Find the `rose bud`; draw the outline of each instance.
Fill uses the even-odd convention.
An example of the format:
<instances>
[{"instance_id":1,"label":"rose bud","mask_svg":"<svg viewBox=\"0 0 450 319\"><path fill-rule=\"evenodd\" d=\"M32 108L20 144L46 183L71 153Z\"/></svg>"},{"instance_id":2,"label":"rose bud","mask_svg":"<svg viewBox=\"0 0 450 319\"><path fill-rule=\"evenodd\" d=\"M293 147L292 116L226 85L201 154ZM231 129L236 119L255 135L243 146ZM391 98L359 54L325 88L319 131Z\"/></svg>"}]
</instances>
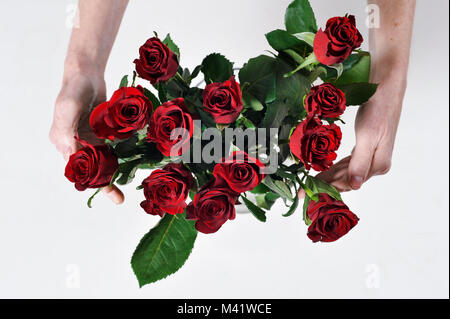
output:
<instances>
[{"instance_id":1,"label":"rose bud","mask_svg":"<svg viewBox=\"0 0 450 319\"><path fill-rule=\"evenodd\" d=\"M238 117L243 109L243 105L240 87L238 83L236 82L234 77L232 77L223 83L214 83L207 85L203 93L203 100L204 110L211 114L213 117L216 124L229 124L234 122Z\"/></svg>"},{"instance_id":2,"label":"rose bud","mask_svg":"<svg viewBox=\"0 0 450 319\"><path fill-rule=\"evenodd\" d=\"M227 187L214 182L210 182L201 189L195 196L193 201L187 206L186 213L186 219L191 220L196 220L195 228L200 232L207 234L217 232L226 221L235 219L235 209L234 205L236 200L236 195Z\"/></svg>"},{"instance_id":3,"label":"rose bud","mask_svg":"<svg viewBox=\"0 0 450 319\"><path fill-rule=\"evenodd\" d=\"M123 87L114 92L110 100L99 105L93 110L90 116L90 124L97 137L101 139L125 139L130 137L137 131L143 129L148 122L152 111L152 104L138 88L130 87Z\"/></svg>"},{"instance_id":4,"label":"rose bud","mask_svg":"<svg viewBox=\"0 0 450 319\"><path fill-rule=\"evenodd\" d=\"M144 191L145 200L141 203L141 207L149 214L154 215L158 215L162 217L167 213L172 215L184 213L183 212L186 206L185 202L192 187L194 182L191 173L181 163L170 163L163 168L153 171L150 176L145 179L142 184Z\"/></svg>"},{"instance_id":5,"label":"rose bud","mask_svg":"<svg viewBox=\"0 0 450 319\"><path fill-rule=\"evenodd\" d=\"M118 160L108 145L102 145L94 146L80 139L79 142L83 147L75 153L71 155L65 169L65 175L68 180L75 184L75 188L80 191L83 191L87 188L99 188L109 185L114 174L118 168Z\"/></svg>"},{"instance_id":6,"label":"rose bud","mask_svg":"<svg viewBox=\"0 0 450 319\"><path fill-rule=\"evenodd\" d=\"M342 201L338 201L325 194L319 194L319 202L311 201L308 206L307 211L308 216L312 223L309 227L307 235L313 242L331 242L335 241L346 234L358 223L359 219L355 214L351 212L347 206Z\"/></svg>"},{"instance_id":7,"label":"rose bud","mask_svg":"<svg viewBox=\"0 0 450 319\"><path fill-rule=\"evenodd\" d=\"M223 179L229 187L236 193L241 193L252 190L254 188L261 182L265 175L261 173L261 170L264 166L258 159L248 156L248 154L242 151L236 151L228 158L223 160L223 163L219 163L215 165L213 173L216 179Z\"/></svg>"},{"instance_id":8,"label":"rose bud","mask_svg":"<svg viewBox=\"0 0 450 319\"><path fill-rule=\"evenodd\" d=\"M312 168L317 171L324 171L329 169L332 165L337 156L335 152L339 148L342 135L340 128L336 124L327 125L323 125L320 119L310 116L299 124L291 136L289 144L291 152L294 155L302 161L306 169Z\"/></svg>"},{"instance_id":9,"label":"rose bud","mask_svg":"<svg viewBox=\"0 0 450 319\"><path fill-rule=\"evenodd\" d=\"M328 20L325 31L319 30L314 38L313 48L315 55L319 62L325 65L331 65L345 61L352 51L359 47L363 41L363 37L362 36L356 27L355 18L353 15L343 17L335 17Z\"/></svg>"},{"instance_id":10,"label":"rose bud","mask_svg":"<svg viewBox=\"0 0 450 319\"><path fill-rule=\"evenodd\" d=\"M191 138L193 134L193 120L187 109L183 98L177 98L177 99L164 103L156 109L151 118L149 124L147 137L148 141L156 144L159 151L166 156L179 156L189 147Z\"/></svg>"},{"instance_id":11,"label":"rose bud","mask_svg":"<svg viewBox=\"0 0 450 319\"><path fill-rule=\"evenodd\" d=\"M317 86L312 87L309 93L305 99L305 108L309 115L317 115L322 118L324 117L329 118L334 118L338 117L343 114L346 108L346 104L345 94L340 90L333 85L329 83L324 83Z\"/></svg>"},{"instance_id":12,"label":"rose bud","mask_svg":"<svg viewBox=\"0 0 450 319\"><path fill-rule=\"evenodd\" d=\"M134 60L137 74L142 78L147 80L154 84L167 81L175 75L178 69L179 64L177 55L157 38L154 37L149 39L140 47L139 52L140 58Z\"/></svg>"}]
</instances>

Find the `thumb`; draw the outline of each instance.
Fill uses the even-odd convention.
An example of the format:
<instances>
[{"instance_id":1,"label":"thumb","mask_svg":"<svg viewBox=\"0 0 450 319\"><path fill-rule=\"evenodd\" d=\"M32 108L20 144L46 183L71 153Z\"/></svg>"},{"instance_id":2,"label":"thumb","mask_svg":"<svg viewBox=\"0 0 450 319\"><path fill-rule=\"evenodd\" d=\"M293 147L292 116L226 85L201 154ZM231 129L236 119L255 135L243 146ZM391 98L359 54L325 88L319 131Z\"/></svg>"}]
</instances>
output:
<instances>
[{"instance_id":1,"label":"thumb","mask_svg":"<svg viewBox=\"0 0 450 319\"><path fill-rule=\"evenodd\" d=\"M354 191L360 188L366 179L368 175L373 157L374 152L374 148L370 140L366 139L361 139L356 141L357 142L352 154L348 169L348 182L350 186Z\"/></svg>"}]
</instances>

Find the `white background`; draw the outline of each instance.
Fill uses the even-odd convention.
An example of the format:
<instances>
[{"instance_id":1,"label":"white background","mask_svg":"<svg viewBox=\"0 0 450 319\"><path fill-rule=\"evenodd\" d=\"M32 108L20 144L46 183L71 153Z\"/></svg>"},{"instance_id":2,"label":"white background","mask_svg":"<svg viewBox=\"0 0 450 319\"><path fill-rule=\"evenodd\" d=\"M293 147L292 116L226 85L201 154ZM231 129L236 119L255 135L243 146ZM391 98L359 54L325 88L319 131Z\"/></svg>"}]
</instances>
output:
<instances>
[{"instance_id":1,"label":"white background","mask_svg":"<svg viewBox=\"0 0 450 319\"><path fill-rule=\"evenodd\" d=\"M408 87L390 175L373 179L357 192L345 194L343 199L362 220L347 236L333 244L313 244L306 236L306 226L302 223L300 211L288 219L280 216L287 209L280 203L270 212L267 224L260 223L249 214L240 214L214 235L199 235L192 255L182 270L165 280L139 289L129 262L135 247L142 236L158 221L157 217L146 215L138 205L144 196L134 188L149 172L140 173L133 184L124 188L127 197L125 205L117 207L101 196L95 199L93 209L87 209L86 202L92 191L78 192L63 176L65 163L47 139L54 101L60 86L63 62L70 32L67 26L74 1L32 1L2 0L0 6L0 87L1 97L0 200L0 297L40 297L237 298L389 298L448 297L449 278L448 115L449 110L448 93L448 0L418 1ZM107 68L106 79L110 95L117 86L122 75L131 73L138 48L156 30L161 36L170 31L182 51L182 64L193 68L208 53L219 51L239 65L269 48L264 37L266 32L283 27L283 16L289 0L236 0L154 1L132 0L128 8ZM367 39L365 0L331 1L312 0L319 26L324 26L328 17L353 13L363 34ZM354 142L353 123L356 107L345 113L344 141L340 153L341 158L350 152Z\"/></svg>"}]
</instances>

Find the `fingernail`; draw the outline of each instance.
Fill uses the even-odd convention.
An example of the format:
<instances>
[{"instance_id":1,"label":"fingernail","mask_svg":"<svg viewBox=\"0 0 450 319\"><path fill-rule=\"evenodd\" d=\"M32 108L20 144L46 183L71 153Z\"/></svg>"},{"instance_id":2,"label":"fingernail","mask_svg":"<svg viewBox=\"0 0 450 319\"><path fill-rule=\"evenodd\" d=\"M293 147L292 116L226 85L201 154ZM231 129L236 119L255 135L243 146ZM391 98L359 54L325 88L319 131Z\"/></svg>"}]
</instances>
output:
<instances>
[{"instance_id":1,"label":"fingernail","mask_svg":"<svg viewBox=\"0 0 450 319\"><path fill-rule=\"evenodd\" d=\"M350 186L355 190L359 189L362 186L363 182L363 178L359 176L352 176L350 182Z\"/></svg>"},{"instance_id":2,"label":"fingernail","mask_svg":"<svg viewBox=\"0 0 450 319\"><path fill-rule=\"evenodd\" d=\"M108 194L111 199L113 202L113 203L117 205L122 204L123 201L121 196L115 192L111 192Z\"/></svg>"},{"instance_id":3,"label":"fingernail","mask_svg":"<svg viewBox=\"0 0 450 319\"><path fill-rule=\"evenodd\" d=\"M304 198L306 193L304 193L306 192L302 189L298 191L298 195L299 199L303 199Z\"/></svg>"}]
</instances>

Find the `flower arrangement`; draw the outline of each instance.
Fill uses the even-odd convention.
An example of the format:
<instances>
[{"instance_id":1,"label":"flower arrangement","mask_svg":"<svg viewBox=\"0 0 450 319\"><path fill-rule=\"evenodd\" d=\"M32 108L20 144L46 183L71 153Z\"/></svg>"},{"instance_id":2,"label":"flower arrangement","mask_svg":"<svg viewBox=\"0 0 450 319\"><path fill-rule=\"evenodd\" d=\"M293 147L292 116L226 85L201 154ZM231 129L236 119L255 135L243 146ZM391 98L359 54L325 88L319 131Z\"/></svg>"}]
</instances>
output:
<instances>
[{"instance_id":1,"label":"flower arrangement","mask_svg":"<svg viewBox=\"0 0 450 319\"><path fill-rule=\"evenodd\" d=\"M302 188L306 194L303 206L303 219L308 227L307 236L314 242L332 242L346 234L358 223L358 217L344 204L338 190L310 174L312 170L325 171L332 167L343 135L338 125L347 107L364 103L376 92L377 84L369 83L370 67L370 54L359 49L363 39L357 28L354 16L335 17L328 20L325 29L318 29L313 11L307 0L294 0L287 9L285 19L286 30L275 30L265 35L275 53L252 58L235 74L232 62L218 53L209 54L193 71L180 67L180 50L168 34L162 42L156 34L140 47L132 82L125 75L110 100L95 107L90 116L92 131L105 143L95 146L79 138L82 148L71 156L64 175L81 191L90 188L98 189L88 201L88 207L100 188L116 183L122 185L130 183L138 169L153 169L138 188L143 190L142 208L147 214L159 216L160 222L143 237L132 257L131 264L141 286L160 280L180 269L190 255L198 232L205 234L215 233L229 221L236 218L235 205L244 205L262 223L274 203L281 198L287 207L286 217L292 215L299 206L299 192ZM193 86L191 82L201 74L206 84L204 88ZM136 77L149 81L149 88L134 84Z\"/></svg>"}]
</instances>

